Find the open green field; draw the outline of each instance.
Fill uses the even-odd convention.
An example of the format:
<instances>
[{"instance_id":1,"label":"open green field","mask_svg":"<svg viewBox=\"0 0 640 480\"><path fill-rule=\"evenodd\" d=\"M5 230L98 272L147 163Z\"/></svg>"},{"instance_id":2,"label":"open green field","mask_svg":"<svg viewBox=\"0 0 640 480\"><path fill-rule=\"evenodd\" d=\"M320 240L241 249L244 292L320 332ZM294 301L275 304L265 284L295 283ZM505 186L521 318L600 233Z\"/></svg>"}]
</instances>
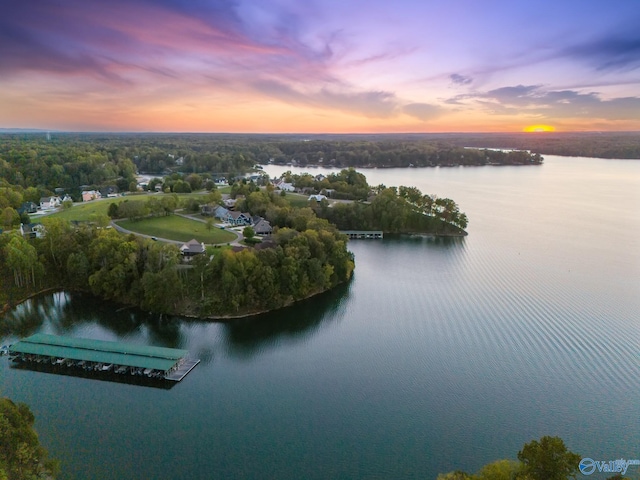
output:
<instances>
[{"instance_id":1,"label":"open green field","mask_svg":"<svg viewBox=\"0 0 640 480\"><path fill-rule=\"evenodd\" d=\"M71 221L89 221L92 214L96 214L107 215L109 204L114 203L118 204L124 201L137 202L146 202L149 198L162 196L162 194L157 194L151 195L143 194L141 195L129 195L122 197L103 199L82 203L74 203L70 209L63 209L48 216L52 218L60 218ZM202 198L204 202L207 193L191 193L189 194L177 194L180 201L189 198Z\"/></svg>"},{"instance_id":2,"label":"open green field","mask_svg":"<svg viewBox=\"0 0 640 480\"><path fill-rule=\"evenodd\" d=\"M155 237L179 241L186 242L194 238L200 242L207 244L227 243L236 239L236 235L227 231L214 227L207 231L207 224L196 220L192 220L176 215L148 218L139 221L127 220L121 220L117 222L121 227L134 232Z\"/></svg>"},{"instance_id":3,"label":"open green field","mask_svg":"<svg viewBox=\"0 0 640 480\"><path fill-rule=\"evenodd\" d=\"M297 208L309 207L309 199L308 201L309 196L296 193L286 192L285 199L290 203L292 207Z\"/></svg>"}]
</instances>

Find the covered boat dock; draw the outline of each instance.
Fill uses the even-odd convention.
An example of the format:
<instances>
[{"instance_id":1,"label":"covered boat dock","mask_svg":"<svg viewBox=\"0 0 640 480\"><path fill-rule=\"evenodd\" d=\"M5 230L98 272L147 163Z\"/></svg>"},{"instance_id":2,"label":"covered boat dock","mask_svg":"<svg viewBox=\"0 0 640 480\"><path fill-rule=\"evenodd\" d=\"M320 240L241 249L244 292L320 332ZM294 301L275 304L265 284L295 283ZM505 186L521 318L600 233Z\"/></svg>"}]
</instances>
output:
<instances>
[{"instance_id":1,"label":"covered boat dock","mask_svg":"<svg viewBox=\"0 0 640 480\"><path fill-rule=\"evenodd\" d=\"M178 381L182 380L186 374L198 364L200 360L187 360L188 350L161 347L129 344L119 342L60 336L38 333L24 339L9 347L9 354L15 361L26 362L44 363L65 368L80 368L86 371L107 372L144 376L150 378Z\"/></svg>"}]
</instances>

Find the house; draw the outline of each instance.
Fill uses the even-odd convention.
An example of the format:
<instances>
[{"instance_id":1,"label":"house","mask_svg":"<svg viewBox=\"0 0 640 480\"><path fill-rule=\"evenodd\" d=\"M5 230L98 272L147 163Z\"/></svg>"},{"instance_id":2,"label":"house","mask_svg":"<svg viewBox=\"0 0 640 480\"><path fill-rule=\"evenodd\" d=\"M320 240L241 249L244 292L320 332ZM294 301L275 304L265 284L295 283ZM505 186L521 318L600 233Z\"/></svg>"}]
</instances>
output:
<instances>
[{"instance_id":1,"label":"house","mask_svg":"<svg viewBox=\"0 0 640 480\"><path fill-rule=\"evenodd\" d=\"M195 239L193 239L188 242L184 244L180 247L181 254L187 257L191 257L196 255L205 253L205 248L204 243L200 243Z\"/></svg>"},{"instance_id":2,"label":"house","mask_svg":"<svg viewBox=\"0 0 640 480\"><path fill-rule=\"evenodd\" d=\"M56 208L60 206L61 205L61 201L60 197L56 196L53 196L49 197L42 197L40 200L40 206L41 210L51 210Z\"/></svg>"},{"instance_id":3,"label":"house","mask_svg":"<svg viewBox=\"0 0 640 480\"><path fill-rule=\"evenodd\" d=\"M232 198L226 198L228 199L224 199L223 202L226 208L229 209L233 209L235 206L237 200Z\"/></svg>"},{"instance_id":4,"label":"house","mask_svg":"<svg viewBox=\"0 0 640 480\"><path fill-rule=\"evenodd\" d=\"M118 193L119 191L117 187L118 186L113 185L111 186L104 187L99 190L102 199L103 198L114 198L118 197Z\"/></svg>"},{"instance_id":5,"label":"house","mask_svg":"<svg viewBox=\"0 0 640 480\"><path fill-rule=\"evenodd\" d=\"M28 224L20 223L20 229L21 235L26 238L43 238L45 235L45 227L41 224L36 224L32 223Z\"/></svg>"},{"instance_id":6,"label":"house","mask_svg":"<svg viewBox=\"0 0 640 480\"><path fill-rule=\"evenodd\" d=\"M219 205L212 205L206 204L200 206L201 211L201 215L206 216L214 216L214 213L218 206Z\"/></svg>"},{"instance_id":7,"label":"house","mask_svg":"<svg viewBox=\"0 0 640 480\"><path fill-rule=\"evenodd\" d=\"M102 198L100 192L95 190L90 190L88 191L84 191L82 192L82 196L83 202L86 202Z\"/></svg>"},{"instance_id":8,"label":"house","mask_svg":"<svg viewBox=\"0 0 640 480\"><path fill-rule=\"evenodd\" d=\"M270 224L270 222L261 217L254 217L253 222L253 228L256 235L269 235L273 232L273 228Z\"/></svg>"},{"instance_id":9,"label":"house","mask_svg":"<svg viewBox=\"0 0 640 480\"><path fill-rule=\"evenodd\" d=\"M233 211L229 211L226 216L223 220L227 223L234 226L240 226L251 225L252 222L250 214L246 213L239 212Z\"/></svg>"},{"instance_id":10,"label":"house","mask_svg":"<svg viewBox=\"0 0 640 480\"><path fill-rule=\"evenodd\" d=\"M308 199L309 201L314 200L317 202L321 202L323 200L327 200L327 198L326 196L321 194L316 194L318 195L310 195Z\"/></svg>"},{"instance_id":11,"label":"house","mask_svg":"<svg viewBox=\"0 0 640 480\"><path fill-rule=\"evenodd\" d=\"M324 189L320 192L322 193L328 197L332 197L334 195L335 191L335 189Z\"/></svg>"},{"instance_id":12,"label":"house","mask_svg":"<svg viewBox=\"0 0 640 480\"><path fill-rule=\"evenodd\" d=\"M322 174L319 174L315 176L315 180L319 182L321 182L327 178L326 176Z\"/></svg>"},{"instance_id":13,"label":"house","mask_svg":"<svg viewBox=\"0 0 640 480\"><path fill-rule=\"evenodd\" d=\"M25 202L16 210L20 214L25 213L29 214L36 213L38 208L38 206L33 202L28 201L30 202Z\"/></svg>"},{"instance_id":14,"label":"house","mask_svg":"<svg viewBox=\"0 0 640 480\"><path fill-rule=\"evenodd\" d=\"M278 189L285 191L289 191L292 192L296 189L295 188L291 183L286 182L282 179L278 179L274 182L274 186Z\"/></svg>"},{"instance_id":15,"label":"house","mask_svg":"<svg viewBox=\"0 0 640 480\"><path fill-rule=\"evenodd\" d=\"M229 210L223 206L219 205L217 205L215 211L214 209L213 215L215 218L222 219L226 218L226 217L229 212Z\"/></svg>"},{"instance_id":16,"label":"house","mask_svg":"<svg viewBox=\"0 0 640 480\"><path fill-rule=\"evenodd\" d=\"M62 203L67 202L73 202L73 201L72 197L68 194L65 194L63 198L62 199Z\"/></svg>"}]
</instances>

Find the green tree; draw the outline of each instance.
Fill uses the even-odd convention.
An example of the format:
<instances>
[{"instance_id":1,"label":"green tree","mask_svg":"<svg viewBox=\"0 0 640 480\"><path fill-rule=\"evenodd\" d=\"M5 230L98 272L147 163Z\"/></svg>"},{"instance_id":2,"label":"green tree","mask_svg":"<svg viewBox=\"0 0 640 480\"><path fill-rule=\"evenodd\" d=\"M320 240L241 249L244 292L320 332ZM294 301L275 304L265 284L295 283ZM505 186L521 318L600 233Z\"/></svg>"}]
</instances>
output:
<instances>
[{"instance_id":1,"label":"green tree","mask_svg":"<svg viewBox=\"0 0 640 480\"><path fill-rule=\"evenodd\" d=\"M1 223L4 227L8 229L15 225L17 225L20 221L20 216L17 211L13 208L8 206L1 212L0 219Z\"/></svg>"},{"instance_id":2,"label":"green tree","mask_svg":"<svg viewBox=\"0 0 640 480\"><path fill-rule=\"evenodd\" d=\"M250 239L254 237L255 235L255 230L250 226L246 226L243 230L243 235L245 239Z\"/></svg>"},{"instance_id":3,"label":"green tree","mask_svg":"<svg viewBox=\"0 0 640 480\"><path fill-rule=\"evenodd\" d=\"M0 479L15 480L44 478L53 479L59 472L59 466L57 461L49 459L46 451L40 444L36 433L33 428L35 419L29 408L24 404L16 404L7 398L0 398Z\"/></svg>"},{"instance_id":4,"label":"green tree","mask_svg":"<svg viewBox=\"0 0 640 480\"><path fill-rule=\"evenodd\" d=\"M467 474L467 473L460 471L453 471L455 472L451 472L444 474L439 474L436 480L472 480L472 477Z\"/></svg>"},{"instance_id":5,"label":"green tree","mask_svg":"<svg viewBox=\"0 0 640 480\"><path fill-rule=\"evenodd\" d=\"M4 250L6 265L14 271L14 279L16 286L22 287L30 283L35 286L36 278L44 273L44 267L39 261L36 249L26 240L19 234L13 234Z\"/></svg>"},{"instance_id":6,"label":"green tree","mask_svg":"<svg viewBox=\"0 0 640 480\"><path fill-rule=\"evenodd\" d=\"M473 480L513 480L519 475L522 469L522 465L520 462L513 460L508 460L504 459L502 460L498 460L482 467L479 472L473 476Z\"/></svg>"},{"instance_id":7,"label":"green tree","mask_svg":"<svg viewBox=\"0 0 640 480\"><path fill-rule=\"evenodd\" d=\"M579 455L568 450L562 439L558 437L544 436L539 441L534 440L526 444L518 453L517 457L522 463L522 474L525 478L535 480L564 480L568 478L574 478L581 458Z\"/></svg>"},{"instance_id":8,"label":"green tree","mask_svg":"<svg viewBox=\"0 0 640 480\"><path fill-rule=\"evenodd\" d=\"M118 205L117 203L112 203L109 205L108 212L108 216L113 219L119 218L119 214Z\"/></svg>"}]
</instances>

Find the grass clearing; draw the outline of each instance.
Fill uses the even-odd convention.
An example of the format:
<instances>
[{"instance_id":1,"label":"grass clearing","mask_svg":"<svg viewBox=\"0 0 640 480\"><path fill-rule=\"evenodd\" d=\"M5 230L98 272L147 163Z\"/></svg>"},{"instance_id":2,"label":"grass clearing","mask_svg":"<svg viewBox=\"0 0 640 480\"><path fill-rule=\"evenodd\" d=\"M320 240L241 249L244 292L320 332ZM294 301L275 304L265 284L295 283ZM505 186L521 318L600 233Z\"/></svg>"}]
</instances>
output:
<instances>
[{"instance_id":1,"label":"grass clearing","mask_svg":"<svg viewBox=\"0 0 640 480\"><path fill-rule=\"evenodd\" d=\"M147 218L139 221L125 220L120 220L116 223L122 227L133 232L172 240L186 242L194 238L200 242L207 244L215 244L226 243L236 240L236 235L227 231L214 227L208 230L206 223L174 215L167 216Z\"/></svg>"},{"instance_id":2,"label":"grass clearing","mask_svg":"<svg viewBox=\"0 0 640 480\"><path fill-rule=\"evenodd\" d=\"M285 199L289 202L292 207L297 208L309 207L309 196L296 193L286 192Z\"/></svg>"}]
</instances>

